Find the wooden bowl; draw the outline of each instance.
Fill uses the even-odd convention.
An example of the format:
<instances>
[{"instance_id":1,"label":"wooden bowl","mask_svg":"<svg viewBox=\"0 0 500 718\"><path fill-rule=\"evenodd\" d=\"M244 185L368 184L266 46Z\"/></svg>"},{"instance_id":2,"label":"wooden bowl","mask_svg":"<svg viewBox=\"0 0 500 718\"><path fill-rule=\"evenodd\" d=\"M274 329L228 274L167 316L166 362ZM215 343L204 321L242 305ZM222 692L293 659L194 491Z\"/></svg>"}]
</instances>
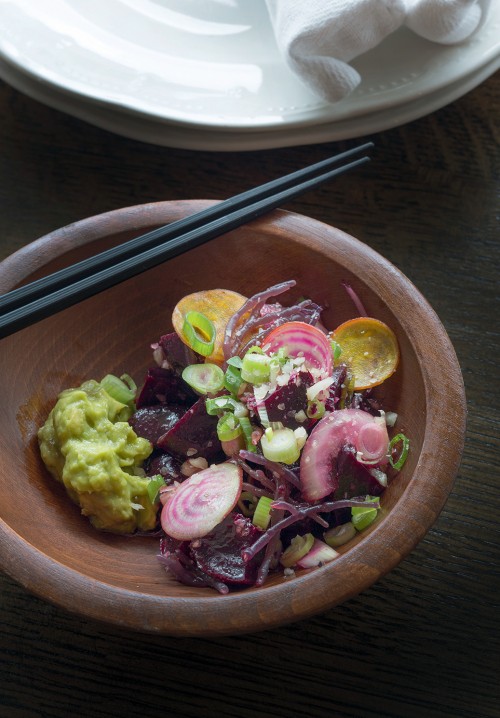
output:
<instances>
[{"instance_id":1,"label":"wooden bowl","mask_svg":"<svg viewBox=\"0 0 500 718\"><path fill-rule=\"evenodd\" d=\"M373 250L337 229L293 213L280 210L0 341L2 411L0 418L0 562L4 571L33 593L78 614L136 630L186 636L235 634L266 629L325 611L366 589L400 562L432 527L450 492L460 462L465 428L465 399L461 373L450 340L434 311L405 276ZM325 307L324 322L331 328L357 314L341 283L349 280L370 314L388 323L398 335L402 359L396 374L380 388L387 407L399 414L398 425L411 439L411 453L402 471L384 493L378 521L342 550L342 555L333 562L288 579L276 574L263 586L221 596L210 589L189 588L169 578L157 560L157 539L112 536L95 531L45 470L38 454L36 434L61 390L107 373L130 373L139 384L151 362L150 344L171 329L170 316L175 303L185 294L205 288L224 287L248 295L290 277L298 280L295 296L307 295ZM184 217L209 205L204 201L179 201L136 206L93 217L54 232L25 247L0 264L0 292L4 292L162 224Z\"/></svg>"}]
</instances>

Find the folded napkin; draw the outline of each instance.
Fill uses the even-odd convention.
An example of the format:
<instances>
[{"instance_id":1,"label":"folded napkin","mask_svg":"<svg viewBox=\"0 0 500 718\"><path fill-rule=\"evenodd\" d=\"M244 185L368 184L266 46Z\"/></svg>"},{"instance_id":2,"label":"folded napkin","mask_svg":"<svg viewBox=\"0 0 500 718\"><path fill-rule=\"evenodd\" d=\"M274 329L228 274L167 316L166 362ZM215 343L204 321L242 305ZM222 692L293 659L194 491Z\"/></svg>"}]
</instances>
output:
<instances>
[{"instance_id":1,"label":"folded napkin","mask_svg":"<svg viewBox=\"0 0 500 718\"><path fill-rule=\"evenodd\" d=\"M329 102L337 102L351 93L361 81L360 74L348 64L353 59L376 46L403 24L422 37L438 43L449 44L462 42L476 30L486 15L490 0L266 0L278 46L289 66L300 79L323 99Z\"/></svg>"}]
</instances>

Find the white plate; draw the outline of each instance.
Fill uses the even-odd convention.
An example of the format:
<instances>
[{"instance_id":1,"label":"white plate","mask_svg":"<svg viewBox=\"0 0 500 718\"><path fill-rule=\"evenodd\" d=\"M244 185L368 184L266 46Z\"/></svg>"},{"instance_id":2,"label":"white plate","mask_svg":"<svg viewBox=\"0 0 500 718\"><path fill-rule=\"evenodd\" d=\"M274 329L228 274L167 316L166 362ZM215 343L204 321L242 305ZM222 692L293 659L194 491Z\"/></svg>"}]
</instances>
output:
<instances>
[{"instance_id":1,"label":"white plate","mask_svg":"<svg viewBox=\"0 0 500 718\"><path fill-rule=\"evenodd\" d=\"M0 76L19 91L49 106L72 115L101 128L129 138L162 146L207 151L243 151L312 144L356 138L395 127L417 119L441 108L469 92L500 68L500 57L494 60L478 70L443 89L406 103L387 109L373 112L350 119L307 127L285 128L278 130L226 130L179 126L165 122L141 117L80 99L76 100L64 92L36 80L0 59Z\"/></svg>"},{"instance_id":2,"label":"white plate","mask_svg":"<svg viewBox=\"0 0 500 718\"><path fill-rule=\"evenodd\" d=\"M381 44L352 63L364 78L358 89L343 102L331 106L320 101L288 70L276 47L264 0L0 0L0 56L14 67L56 90L67 92L82 101L99 103L107 109L190 128L243 130L286 129L340 122L417 101L469 77L496 59L500 51L500 2L493 2L488 20L469 41L457 46L443 46L426 41L405 29L399 30Z\"/></svg>"}]
</instances>

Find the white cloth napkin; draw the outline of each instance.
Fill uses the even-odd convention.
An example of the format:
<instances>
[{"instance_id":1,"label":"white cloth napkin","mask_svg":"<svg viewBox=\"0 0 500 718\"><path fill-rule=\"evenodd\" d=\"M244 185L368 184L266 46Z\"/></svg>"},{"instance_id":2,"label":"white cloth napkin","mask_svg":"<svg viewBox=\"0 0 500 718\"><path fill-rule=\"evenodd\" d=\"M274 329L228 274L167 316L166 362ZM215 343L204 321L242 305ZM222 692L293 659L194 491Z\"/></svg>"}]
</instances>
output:
<instances>
[{"instance_id":1,"label":"white cloth napkin","mask_svg":"<svg viewBox=\"0 0 500 718\"><path fill-rule=\"evenodd\" d=\"M464 41L479 27L486 15L490 0L266 0L278 46L289 66L302 81L324 100L334 103L349 95L361 81L360 75L348 62L376 46L401 26L405 25L419 35L434 42L452 44Z\"/></svg>"}]
</instances>

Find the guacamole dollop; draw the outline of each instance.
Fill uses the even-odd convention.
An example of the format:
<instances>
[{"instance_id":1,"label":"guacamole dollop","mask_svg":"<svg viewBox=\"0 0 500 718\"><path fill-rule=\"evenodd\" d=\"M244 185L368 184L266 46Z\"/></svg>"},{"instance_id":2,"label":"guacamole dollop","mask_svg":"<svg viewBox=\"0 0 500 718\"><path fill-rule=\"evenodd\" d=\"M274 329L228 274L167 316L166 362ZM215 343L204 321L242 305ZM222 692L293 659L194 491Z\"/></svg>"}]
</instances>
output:
<instances>
[{"instance_id":1,"label":"guacamole dollop","mask_svg":"<svg viewBox=\"0 0 500 718\"><path fill-rule=\"evenodd\" d=\"M150 479L140 473L142 462L151 454L152 446L148 440L138 437L128 422L131 409L110 396L97 381L88 380L78 388L67 389L60 394L44 425L38 433L41 456L48 470L57 480L62 482L72 500L80 506L82 512L96 528L115 533L128 533L138 530L152 530L156 524L158 503L151 503L147 489Z\"/></svg>"}]
</instances>

